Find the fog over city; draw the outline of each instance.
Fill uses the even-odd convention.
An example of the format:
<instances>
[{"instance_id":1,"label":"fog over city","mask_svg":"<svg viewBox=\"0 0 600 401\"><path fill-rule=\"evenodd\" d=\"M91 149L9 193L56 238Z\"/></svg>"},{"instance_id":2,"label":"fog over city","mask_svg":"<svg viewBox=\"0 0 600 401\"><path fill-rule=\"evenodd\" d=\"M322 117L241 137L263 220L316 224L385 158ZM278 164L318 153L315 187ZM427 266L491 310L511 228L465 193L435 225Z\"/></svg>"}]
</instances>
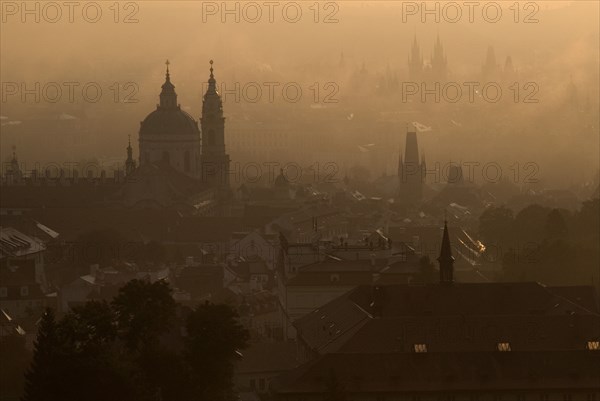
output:
<instances>
[{"instance_id":1,"label":"fog over city","mask_svg":"<svg viewBox=\"0 0 600 401\"><path fill-rule=\"evenodd\" d=\"M419 137L429 162L467 161L499 163L505 170L515 163L535 162L539 167L538 178L554 188L591 182L598 172L598 121L594 112L598 107L598 4L594 2L540 2L536 10L521 6L518 18L507 2L497 24L485 21L482 7L474 8L471 24L467 7L461 7L462 18L453 24L454 11L441 6L438 15L404 15L402 2L344 2L320 6L317 13L305 6L297 23L286 22L283 6L252 8L241 2L229 5L230 14L217 2L214 10L201 2L144 2L120 10L120 17L106 7L98 23L87 23L76 7L71 24L67 21L68 8L62 7L64 18L55 23L46 22L40 9L40 23L20 24L21 13L6 16L2 29L2 77L4 85L3 117L24 122L21 126L3 125L1 161L8 162L12 145L17 146L23 163L79 161L74 157L107 160L121 157L126 135L135 135L142 118L157 102L165 61L168 57L181 108L198 118L209 60L214 58L220 89L225 90L226 117L240 135L264 127L277 132L285 120L290 135L307 138L317 132L332 139L320 155L309 147L284 157L271 157L266 151L258 154L255 162L337 162L344 171L358 163L369 169L374 177L394 171L404 123L415 120L432 129ZM447 58L448 80L464 90L458 103L449 102L456 92L452 89L437 102L433 93L422 102L421 92L403 97L411 88L407 61L415 35L427 64L439 35ZM27 126L27 119L41 118L44 113L64 113L76 116L86 131L77 143L60 143ZM487 82L500 82L502 96L497 104L479 98L469 103L466 82L479 82L479 91ZM481 72L491 45L500 71L510 56L516 73L512 81L501 82L501 73L486 76ZM85 99L81 89L88 82L98 83L103 92L95 104ZM296 82L303 92L297 103L285 98L282 87ZM54 104L56 88L44 86L49 83L78 82L71 99L67 86ZM31 90L39 82L39 102L30 94L22 101L21 83ZM362 154L357 146L374 143L375 161ZM18 93L11 94L7 81L19 84ZM114 23L114 18L127 19L130 14L135 23ZM515 90L508 88L517 81L521 88L515 103ZM232 155L239 153L233 137L230 146ZM263 14L255 23L255 8ZM540 20L535 23L524 23L527 18ZM397 87L386 88L392 78ZM578 100L576 105L569 104L572 96ZM537 86L524 88L530 81ZM287 90L294 97L294 88Z\"/></svg>"},{"instance_id":2,"label":"fog over city","mask_svg":"<svg viewBox=\"0 0 600 401\"><path fill-rule=\"evenodd\" d=\"M539 401L600 401L600 5L599 1L343 1L204 1L200 0L0 1L0 401Z\"/></svg>"}]
</instances>

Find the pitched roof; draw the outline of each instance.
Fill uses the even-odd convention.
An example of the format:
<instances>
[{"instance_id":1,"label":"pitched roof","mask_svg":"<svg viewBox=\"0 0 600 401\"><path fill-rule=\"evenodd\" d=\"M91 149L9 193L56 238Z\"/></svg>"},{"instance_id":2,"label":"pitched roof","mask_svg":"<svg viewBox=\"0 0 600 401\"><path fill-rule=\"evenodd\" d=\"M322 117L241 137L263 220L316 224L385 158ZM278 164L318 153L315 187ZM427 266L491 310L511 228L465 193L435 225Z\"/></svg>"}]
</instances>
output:
<instances>
[{"instance_id":1,"label":"pitched roof","mask_svg":"<svg viewBox=\"0 0 600 401\"><path fill-rule=\"evenodd\" d=\"M587 340L582 338L560 338L570 332L574 337L580 333L598 336L600 323L600 315L553 293L538 283L471 283L446 286L436 285L397 285L377 286L363 285L352 290L294 322L299 336L309 348L321 353L340 349L347 343L359 350L408 350L413 339L416 343L419 337L424 337L420 342L438 341L440 350L454 350L448 343L441 328L444 322L459 331L457 341L464 341L470 332L477 331L488 338L483 343L463 344L471 350L493 346L492 342L501 339L503 335L522 342L532 341L538 330L553 334L552 340L555 348L574 347ZM537 340L546 343L551 340L540 338ZM557 319L544 319L550 317Z\"/></svg>"},{"instance_id":2,"label":"pitched roof","mask_svg":"<svg viewBox=\"0 0 600 401\"><path fill-rule=\"evenodd\" d=\"M457 391L486 391L502 389L509 389L513 392L520 390L541 390L596 389L600 380L600 352L590 351L547 351L543 352L480 352L458 353L385 353L381 354L351 353L335 353L327 354L284 375L271 385L276 394L325 394L330 392L328 382L332 372L347 393L392 393L437 392L445 393Z\"/></svg>"}]
</instances>

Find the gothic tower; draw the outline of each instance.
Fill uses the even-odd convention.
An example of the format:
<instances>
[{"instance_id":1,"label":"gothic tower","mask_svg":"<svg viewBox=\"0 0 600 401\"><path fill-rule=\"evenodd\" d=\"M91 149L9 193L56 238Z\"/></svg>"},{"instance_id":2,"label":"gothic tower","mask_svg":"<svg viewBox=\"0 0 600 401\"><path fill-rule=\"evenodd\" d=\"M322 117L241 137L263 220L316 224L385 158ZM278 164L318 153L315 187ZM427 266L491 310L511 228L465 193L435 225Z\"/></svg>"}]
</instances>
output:
<instances>
[{"instance_id":1,"label":"gothic tower","mask_svg":"<svg viewBox=\"0 0 600 401\"><path fill-rule=\"evenodd\" d=\"M432 74L434 80L438 80L445 81L447 78L447 57L444 50L442 43L438 34L436 43L434 44L434 48L431 61Z\"/></svg>"},{"instance_id":2,"label":"gothic tower","mask_svg":"<svg viewBox=\"0 0 600 401\"><path fill-rule=\"evenodd\" d=\"M444 228L441 247L440 251L440 255L437 259L439 264L440 278L440 284L453 284L454 257L452 255L451 245L448 231L447 222L445 219L444 224Z\"/></svg>"},{"instance_id":3,"label":"gothic tower","mask_svg":"<svg viewBox=\"0 0 600 401\"><path fill-rule=\"evenodd\" d=\"M495 53L494 47L490 45L487 50L485 62L482 67L482 73L484 79L493 79L497 77L498 70L498 66Z\"/></svg>"},{"instance_id":4,"label":"gothic tower","mask_svg":"<svg viewBox=\"0 0 600 401\"><path fill-rule=\"evenodd\" d=\"M420 48L419 43L418 45L416 34L415 34L413 43L411 48L411 52L408 58L409 79L414 80L419 80L423 78L423 59Z\"/></svg>"},{"instance_id":5,"label":"gothic tower","mask_svg":"<svg viewBox=\"0 0 600 401\"><path fill-rule=\"evenodd\" d=\"M398 169L399 189L399 200L401 204L416 206L422 201L423 187L425 181L426 167L423 155L419 161L419 152L416 131L406 133L405 151L404 158L401 150Z\"/></svg>"},{"instance_id":6,"label":"gothic tower","mask_svg":"<svg viewBox=\"0 0 600 401\"><path fill-rule=\"evenodd\" d=\"M210 76L208 82L208 88L203 98L202 115L200 119L201 131L201 143L202 149L201 162L202 180L210 186L216 188L221 188L225 189L229 187L229 172L230 160L229 156L226 152L225 146L224 127L225 119L223 115L222 99L216 88L216 82L213 72L213 62L211 59Z\"/></svg>"}]
</instances>

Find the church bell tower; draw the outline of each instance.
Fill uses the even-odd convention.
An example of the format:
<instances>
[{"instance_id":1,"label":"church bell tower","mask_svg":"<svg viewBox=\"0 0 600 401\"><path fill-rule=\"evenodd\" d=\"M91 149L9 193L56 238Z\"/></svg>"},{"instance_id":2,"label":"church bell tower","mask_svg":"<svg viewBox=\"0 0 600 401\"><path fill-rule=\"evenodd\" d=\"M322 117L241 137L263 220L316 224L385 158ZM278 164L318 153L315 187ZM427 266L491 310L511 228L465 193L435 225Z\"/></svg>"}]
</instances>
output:
<instances>
[{"instance_id":1,"label":"church bell tower","mask_svg":"<svg viewBox=\"0 0 600 401\"><path fill-rule=\"evenodd\" d=\"M225 148L224 128L225 120L223 113L222 99L216 87L216 81L214 77L213 62L211 59L210 64L210 76L208 82L208 88L203 98L202 115L200 119L201 131L201 180L211 187L225 189L229 187L229 173L230 159Z\"/></svg>"}]
</instances>

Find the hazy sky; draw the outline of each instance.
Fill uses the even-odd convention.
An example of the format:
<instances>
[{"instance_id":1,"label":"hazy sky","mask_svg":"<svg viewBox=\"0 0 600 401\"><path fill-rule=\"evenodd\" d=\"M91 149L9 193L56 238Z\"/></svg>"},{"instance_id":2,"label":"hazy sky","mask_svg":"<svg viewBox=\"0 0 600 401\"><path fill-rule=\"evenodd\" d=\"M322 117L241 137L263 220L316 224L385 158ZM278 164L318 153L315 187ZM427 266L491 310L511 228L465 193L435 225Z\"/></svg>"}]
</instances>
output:
<instances>
[{"instance_id":1,"label":"hazy sky","mask_svg":"<svg viewBox=\"0 0 600 401\"><path fill-rule=\"evenodd\" d=\"M2 115L31 106L31 100L21 101L18 95L6 97L6 83L76 82L83 85L89 82L99 82L104 91L103 105L85 104L89 114L109 115L118 106L119 116L114 119L114 130L108 129L102 156L121 157L123 141L127 134L137 135L140 120L154 108L164 76L165 58L171 60L171 71L182 106L197 118L200 112L202 85L208 74L208 60L214 59L217 79L226 82L271 81L282 82L338 82L341 97L352 91L348 82L351 73L364 65L371 74L384 74L388 69L404 80L412 38L417 36L426 60L430 58L438 34L443 42L452 76L459 81L478 80L488 47L493 45L499 65L510 55L516 68L530 80L532 76L540 85L540 105L515 110L515 118L527 119L528 126L548 115L555 119L570 79L577 85L583 103L587 97L594 108L598 105L599 26L597 1L518 2L506 1L477 3L470 22L469 9L460 2L428 2L427 8L439 7L439 22L435 21L436 15L422 13L421 2L382 1L378 2L345 1L337 2L271 2L271 9L262 2L143 1L117 3L101 1L93 4L77 3L70 23L69 8L62 5L59 17L55 8L39 2L28 3L32 13L25 13L20 2L2 2L0 77L3 84ZM598 169L598 127L596 123L584 141L573 139L571 132L553 136L551 141L544 141L544 132L537 133L539 141L520 143L518 135L500 151L533 146L550 146L547 152L530 156L552 159L569 147L567 159L592 174ZM127 81L137 84L136 105L111 104L111 85L118 82L121 98L127 92L123 86ZM346 75L337 70L342 52L350 72ZM443 151L431 140L428 154L439 155ZM3 134L1 155L3 162L9 152ZM402 111L404 104L387 104L386 109ZM502 16L493 22L497 5L502 5ZM457 3L463 16L455 21ZM55 107L42 99L38 106ZM93 23L98 9L102 15ZM228 14L223 7L235 11ZM23 155L32 150L22 149ZM467 153L478 152L476 147ZM372 102L365 96L365 104Z\"/></svg>"}]
</instances>

